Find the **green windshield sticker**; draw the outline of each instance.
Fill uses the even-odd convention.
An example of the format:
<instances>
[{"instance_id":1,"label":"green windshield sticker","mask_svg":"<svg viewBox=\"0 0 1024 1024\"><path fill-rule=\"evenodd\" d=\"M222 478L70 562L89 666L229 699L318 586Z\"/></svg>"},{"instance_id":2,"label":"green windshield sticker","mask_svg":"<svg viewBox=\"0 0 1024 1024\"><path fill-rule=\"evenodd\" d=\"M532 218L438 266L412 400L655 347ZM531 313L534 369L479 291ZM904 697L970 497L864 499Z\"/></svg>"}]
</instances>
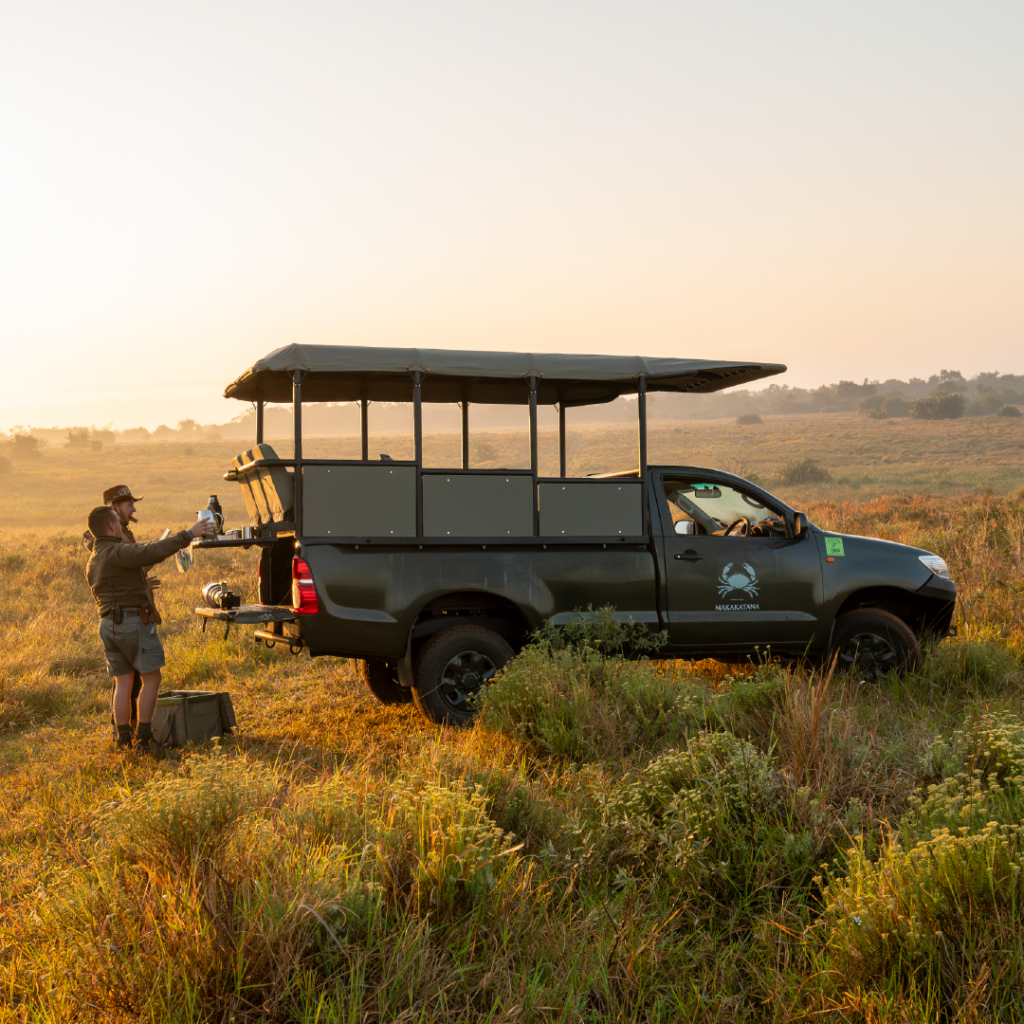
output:
<instances>
[{"instance_id":1,"label":"green windshield sticker","mask_svg":"<svg viewBox=\"0 0 1024 1024\"><path fill-rule=\"evenodd\" d=\"M832 557L841 556L845 556L843 539L838 537L828 537L825 539L826 555Z\"/></svg>"}]
</instances>

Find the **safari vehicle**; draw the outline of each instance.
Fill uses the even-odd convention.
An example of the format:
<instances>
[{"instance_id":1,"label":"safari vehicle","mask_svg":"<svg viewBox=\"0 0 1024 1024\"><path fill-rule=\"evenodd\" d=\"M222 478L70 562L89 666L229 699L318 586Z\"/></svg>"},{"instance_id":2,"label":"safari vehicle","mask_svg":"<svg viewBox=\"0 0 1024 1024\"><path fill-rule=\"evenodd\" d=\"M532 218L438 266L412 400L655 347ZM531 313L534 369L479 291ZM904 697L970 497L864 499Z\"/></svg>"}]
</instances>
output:
<instances>
[{"instance_id":1,"label":"safari vehicle","mask_svg":"<svg viewBox=\"0 0 1024 1024\"><path fill-rule=\"evenodd\" d=\"M784 372L783 365L680 359L292 345L269 354L227 387L225 396L256 403L256 445L236 458L225 477L240 485L251 525L242 539L202 542L200 547L259 546L259 605L196 609L199 615L220 621L255 624L257 639L311 655L356 658L365 685L383 702L414 701L431 720L456 724L472 719L478 691L546 620L561 624L586 607L614 606L617 616L669 634L659 657L734 660L768 656L828 659L872 677L917 663L922 637L943 637L949 630L957 592L944 561L932 553L886 541L827 533L765 489L726 472L683 465L647 465L647 395L653 392L707 393ZM566 474L566 409L609 401L635 394L638 419L638 463L633 469L577 479ZM518 404L529 409L530 469L473 469L469 457L469 408L472 403ZM363 454L359 460L304 457L301 414L309 402L359 402ZM442 469L423 465L422 403L460 403L462 411L462 466ZM368 403L412 402L414 459L368 458ZM280 458L262 438L265 404L292 403L295 447L291 458ZM538 471L538 405L558 408L560 475L542 478Z\"/></svg>"}]
</instances>

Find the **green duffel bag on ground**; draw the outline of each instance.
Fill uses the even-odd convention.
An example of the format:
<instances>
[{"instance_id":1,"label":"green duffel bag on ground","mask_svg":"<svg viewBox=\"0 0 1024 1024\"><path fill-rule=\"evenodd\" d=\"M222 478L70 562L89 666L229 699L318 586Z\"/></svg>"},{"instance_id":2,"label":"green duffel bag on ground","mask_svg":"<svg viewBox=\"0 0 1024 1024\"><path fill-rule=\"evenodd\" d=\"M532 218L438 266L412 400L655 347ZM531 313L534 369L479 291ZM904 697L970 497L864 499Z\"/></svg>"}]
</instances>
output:
<instances>
[{"instance_id":1,"label":"green duffel bag on ground","mask_svg":"<svg viewBox=\"0 0 1024 1024\"><path fill-rule=\"evenodd\" d=\"M159 743L174 747L182 747L189 743L199 744L234 731L237 725L230 694L222 692L177 690L161 693L158 699L152 725L154 737Z\"/></svg>"}]
</instances>

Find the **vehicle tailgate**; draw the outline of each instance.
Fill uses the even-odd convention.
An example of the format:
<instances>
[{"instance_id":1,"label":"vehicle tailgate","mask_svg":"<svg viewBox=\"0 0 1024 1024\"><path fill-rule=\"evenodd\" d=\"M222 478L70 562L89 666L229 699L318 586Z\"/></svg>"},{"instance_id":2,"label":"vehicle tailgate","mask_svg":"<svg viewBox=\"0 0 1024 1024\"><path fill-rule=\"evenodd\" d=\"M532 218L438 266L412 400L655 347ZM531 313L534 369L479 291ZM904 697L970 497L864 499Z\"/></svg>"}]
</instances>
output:
<instances>
[{"instance_id":1,"label":"vehicle tailgate","mask_svg":"<svg viewBox=\"0 0 1024 1024\"><path fill-rule=\"evenodd\" d=\"M206 606L196 607L195 612L199 617L216 621L244 625L295 620L297 616L293 608L289 607L255 604L244 604L236 608L228 609L219 609Z\"/></svg>"}]
</instances>

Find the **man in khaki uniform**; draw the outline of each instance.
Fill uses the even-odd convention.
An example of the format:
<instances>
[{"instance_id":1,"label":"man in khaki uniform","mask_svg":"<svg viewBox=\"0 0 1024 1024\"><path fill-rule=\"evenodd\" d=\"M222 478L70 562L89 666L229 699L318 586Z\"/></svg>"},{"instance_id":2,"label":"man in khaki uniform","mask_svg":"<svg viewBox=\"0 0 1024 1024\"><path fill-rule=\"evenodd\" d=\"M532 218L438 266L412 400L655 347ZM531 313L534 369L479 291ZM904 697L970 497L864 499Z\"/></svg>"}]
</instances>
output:
<instances>
[{"instance_id":1,"label":"man in khaki uniform","mask_svg":"<svg viewBox=\"0 0 1024 1024\"><path fill-rule=\"evenodd\" d=\"M152 618L150 593L144 569L157 564L191 544L194 538L208 535L213 529L212 523L200 522L163 540L144 543L125 543L120 517L111 506L97 506L89 514L88 527L94 538L93 551L87 566L86 575L96 601L100 619L100 632L109 671L115 682L113 708L119 747L130 747L132 742L130 719L132 683L136 671L141 677L142 685L138 709L137 749L148 752L153 750L152 723L161 677L160 669L165 665L164 652Z\"/></svg>"},{"instance_id":2,"label":"man in khaki uniform","mask_svg":"<svg viewBox=\"0 0 1024 1024\"><path fill-rule=\"evenodd\" d=\"M134 496L129 485L121 484L108 488L103 492L102 499L103 504L112 507L117 514L122 528L122 539L124 543L133 544L137 543L129 524L138 522L135 518L136 503L143 500L143 496ZM137 671L134 675L131 696L131 718L130 723L133 728L137 725L137 704L142 686L141 676ZM91 553L95 544L95 539L91 531L87 530L83 535L87 548ZM147 582L151 595L160 585L160 579L151 577L146 573ZM115 740L117 739L117 730L114 717L112 712L111 723ZM156 623L160 623L160 615L156 613Z\"/></svg>"}]
</instances>

